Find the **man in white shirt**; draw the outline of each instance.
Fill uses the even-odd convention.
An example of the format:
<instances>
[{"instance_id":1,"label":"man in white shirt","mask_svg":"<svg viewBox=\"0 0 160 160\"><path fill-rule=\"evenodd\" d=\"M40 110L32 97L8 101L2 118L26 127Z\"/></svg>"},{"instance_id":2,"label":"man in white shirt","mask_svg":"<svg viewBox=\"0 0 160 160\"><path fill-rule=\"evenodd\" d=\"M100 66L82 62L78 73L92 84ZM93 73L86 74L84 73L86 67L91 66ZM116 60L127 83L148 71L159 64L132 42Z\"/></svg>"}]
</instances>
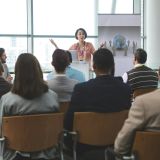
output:
<instances>
[{"instance_id":1,"label":"man in white shirt","mask_svg":"<svg viewBox=\"0 0 160 160\"><path fill-rule=\"evenodd\" d=\"M145 65L147 59L147 55L146 51L140 48L138 49L137 49L134 55L134 59L133 64L134 64L134 68L127 72L122 76L124 82L129 84L134 92L135 89L144 88L157 88L158 82L158 74L150 68Z\"/></svg>"}]
</instances>

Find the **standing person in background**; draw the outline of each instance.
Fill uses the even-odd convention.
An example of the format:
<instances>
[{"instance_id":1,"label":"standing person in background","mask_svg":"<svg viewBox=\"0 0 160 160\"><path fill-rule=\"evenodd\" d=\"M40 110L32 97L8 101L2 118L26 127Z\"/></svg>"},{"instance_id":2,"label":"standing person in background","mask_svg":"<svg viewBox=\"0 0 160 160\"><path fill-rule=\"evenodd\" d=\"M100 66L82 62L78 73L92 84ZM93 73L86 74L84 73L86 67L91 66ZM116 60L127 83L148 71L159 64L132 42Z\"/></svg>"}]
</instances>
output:
<instances>
[{"instance_id":1,"label":"standing person in background","mask_svg":"<svg viewBox=\"0 0 160 160\"><path fill-rule=\"evenodd\" d=\"M8 68L8 67L6 63L7 55L6 57L5 49L4 48L0 48L0 60L3 66L4 71L3 74L4 79L11 83L12 79L13 79L10 74Z\"/></svg>"},{"instance_id":2,"label":"standing person in background","mask_svg":"<svg viewBox=\"0 0 160 160\"><path fill-rule=\"evenodd\" d=\"M76 50L77 52L78 60L81 61L85 61L89 63L90 65L91 61L91 58L95 50L95 48L94 48L92 43L88 42L85 41L85 40L87 37L87 32L84 30L86 29L80 28L78 29L77 29L75 33L75 37L78 41L78 42L73 44L69 49L70 50ZM53 39L50 39L51 43L57 48L58 48L57 44L55 43Z\"/></svg>"},{"instance_id":3,"label":"standing person in background","mask_svg":"<svg viewBox=\"0 0 160 160\"><path fill-rule=\"evenodd\" d=\"M75 33L75 37L78 41L78 42L73 44L69 49L70 50L76 50L77 52L79 62L80 61L85 61L90 63L91 62L91 58L95 50L95 49L92 44L93 43L87 42L85 40L87 37L87 31L86 33L85 29L81 28L78 29L77 29Z\"/></svg>"},{"instance_id":4,"label":"standing person in background","mask_svg":"<svg viewBox=\"0 0 160 160\"><path fill-rule=\"evenodd\" d=\"M43 78L43 74L38 61L34 55L28 53L24 53L19 56L15 65L15 76L13 84L11 91L4 95L2 97L0 101L0 113L4 113L1 116L25 115L28 114L37 114L50 113L57 112L59 108L58 103L57 94L54 92L48 89L46 82L44 82ZM17 156L21 156L16 159L22 159L21 155L22 156L24 156L33 159L54 159L56 155L56 150L54 146L50 148L45 150L36 152L28 153L19 152L4 148L4 160L12 160ZM17 153L20 154L20 155L17 155Z\"/></svg>"},{"instance_id":5,"label":"standing person in background","mask_svg":"<svg viewBox=\"0 0 160 160\"><path fill-rule=\"evenodd\" d=\"M80 82L84 82L85 81L85 77L84 73L74 68L72 68L70 64L72 63L72 56L70 52L68 51L65 52L68 54L69 60L69 64L66 68L66 72L65 73L68 78L74 79L79 81ZM47 75L47 80L49 80L53 79L55 74L56 74L55 70L54 70Z\"/></svg>"}]
</instances>

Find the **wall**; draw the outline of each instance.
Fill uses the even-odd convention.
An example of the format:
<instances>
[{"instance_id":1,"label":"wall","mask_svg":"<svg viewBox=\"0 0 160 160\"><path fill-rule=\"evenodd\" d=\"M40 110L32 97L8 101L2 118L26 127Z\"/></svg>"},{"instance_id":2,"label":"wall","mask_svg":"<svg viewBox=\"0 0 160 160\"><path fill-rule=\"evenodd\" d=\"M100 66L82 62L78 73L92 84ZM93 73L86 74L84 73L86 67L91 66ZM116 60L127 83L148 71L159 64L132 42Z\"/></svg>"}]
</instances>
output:
<instances>
[{"instance_id":1,"label":"wall","mask_svg":"<svg viewBox=\"0 0 160 160\"><path fill-rule=\"evenodd\" d=\"M130 44L128 48L127 55L128 56L124 56L124 50L116 50L115 61L115 75L118 76L122 76L124 72L125 72L133 68L133 41L137 43L137 48L141 47L141 35L140 37L141 30L140 15L99 15L98 20L98 40L99 46L102 42L106 41L107 45L107 49L108 47L111 51L112 49L109 43L110 39L112 42L114 35L116 35L118 33L122 35L126 38L126 41L130 40Z\"/></svg>"},{"instance_id":2,"label":"wall","mask_svg":"<svg viewBox=\"0 0 160 160\"><path fill-rule=\"evenodd\" d=\"M110 26L112 27L105 26L107 27L103 26L104 27L99 26L98 29L98 42L101 43L105 41L107 42L107 45L109 45L109 40L113 40L114 34L115 36L118 32L119 33L125 37L126 37L126 40L130 40L130 43L134 42L133 41L137 42L137 46L140 47L141 42L140 33L140 27L138 26Z\"/></svg>"}]
</instances>

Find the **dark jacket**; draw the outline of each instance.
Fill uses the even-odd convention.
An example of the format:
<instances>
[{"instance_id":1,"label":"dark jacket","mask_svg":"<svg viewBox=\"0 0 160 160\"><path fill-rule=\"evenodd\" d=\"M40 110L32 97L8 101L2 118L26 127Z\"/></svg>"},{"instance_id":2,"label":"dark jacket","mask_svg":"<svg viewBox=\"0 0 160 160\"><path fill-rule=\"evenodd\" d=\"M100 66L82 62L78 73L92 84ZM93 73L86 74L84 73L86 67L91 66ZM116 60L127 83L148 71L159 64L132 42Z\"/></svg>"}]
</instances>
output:
<instances>
[{"instance_id":1,"label":"dark jacket","mask_svg":"<svg viewBox=\"0 0 160 160\"><path fill-rule=\"evenodd\" d=\"M64 128L71 131L73 126L74 112L87 112L91 111L96 112L117 112L122 110L129 109L131 105L131 91L130 86L124 83L123 83L122 79L113 77L108 75L104 75L106 76L100 76L94 79L89 80L89 81L77 84L74 89L71 100L70 106L66 114L64 121ZM85 148L83 144L83 148L86 152L86 146L85 144ZM65 142L69 144L69 137L67 141Z\"/></svg>"},{"instance_id":2,"label":"dark jacket","mask_svg":"<svg viewBox=\"0 0 160 160\"><path fill-rule=\"evenodd\" d=\"M0 76L0 99L1 97L2 96L8 92L9 92L12 86L11 84L7 82L4 78Z\"/></svg>"}]
</instances>

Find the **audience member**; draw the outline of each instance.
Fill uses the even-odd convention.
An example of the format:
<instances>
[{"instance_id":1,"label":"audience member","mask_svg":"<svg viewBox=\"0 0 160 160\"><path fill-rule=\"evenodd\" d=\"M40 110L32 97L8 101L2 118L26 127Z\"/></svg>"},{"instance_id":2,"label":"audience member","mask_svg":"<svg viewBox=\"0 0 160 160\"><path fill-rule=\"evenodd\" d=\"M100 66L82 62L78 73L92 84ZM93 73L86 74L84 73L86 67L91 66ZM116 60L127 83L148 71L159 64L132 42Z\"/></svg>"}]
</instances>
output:
<instances>
[{"instance_id":1,"label":"audience member","mask_svg":"<svg viewBox=\"0 0 160 160\"><path fill-rule=\"evenodd\" d=\"M56 73L56 74L53 79L47 81L48 83L49 88L57 93L58 95L59 102L61 102L70 101L74 86L80 81L74 80L76 79L71 79L66 76L65 71L68 65L70 64L68 55L65 50L60 49L56 49L53 54L52 57L52 65L54 66Z\"/></svg>"},{"instance_id":2,"label":"audience member","mask_svg":"<svg viewBox=\"0 0 160 160\"><path fill-rule=\"evenodd\" d=\"M101 48L96 51L93 55L93 68L96 75L96 78L90 80L76 85L73 92L69 109L66 114L64 122L64 128L71 131L73 126L74 112L91 112L116 112L121 111L127 109L129 109L131 105L131 91L130 87L121 80L118 78L114 77L114 59L111 51L105 48ZM95 148L95 146L88 146L83 144L79 144L77 148L77 150L79 153ZM66 139L66 144L69 148L71 146L70 144L71 140L68 136L68 139Z\"/></svg>"},{"instance_id":3,"label":"audience member","mask_svg":"<svg viewBox=\"0 0 160 160\"><path fill-rule=\"evenodd\" d=\"M3 71L3 76L7 81L11 83L12 79L13 79L10 74L8 68L7 64L6 63L7 55L6 57L5 49L4 48L0 48L0 60L3 66L4 72Z\"/></svg>"},{"instance_id":4,"label":"audience member","mask_svg":"<svg viewBox=\"0 0 160 160\"><path fill-rule=\"evenodd\" d=\"M3 109L3 115L8 116L16 115L35 114L54 112L58 111L58 101L56 93L50 90L49 90L47 85L43 80L43 74L38 61L33 55L28 53L24 53L19 56L15 65L15 77L11 91L6 94L2 96L0 103L0 112L1 114ZM55 155L56 151L54 147L51 148L43 151L38 152L26 153L20 152L21 155L24 155L31 158L32 159L36 159L40 158L45 159L51 159L55 158ZM16 151L5 149L4 154L4 159L9 160L13 160L14 157L16 157ZM2 114L1 117L2 119Z\"/></svg>"},{"instance_id":5,"label":"audience member","mask_svg":"<svg viewBox=\"0 0 160 160\"><path fill-rule=\"evenodd\" d=\"M2 76L4 71L2 63L0 61L0 99L1 97L1 96L10 91L11 87L11 84L7 81L5 80L3 76Z\"/></svg>"},{"instance_id":6,"label":"audience member","mask_svg":"<svg viewBox=\"0 0 160 160\"><path fill-rule=\"evenodd\" d=\"M80 71L76 69L73 68L73 66L72 68L70 64L72 63L72 56L70 52L68 51L65 52L68 54L69 58L69 64L66 68L66 72L65 72L67 77L69 77L69 78L78 80L80 82L84 82L85 81L85 77L84 73L83 73ZM55 70L54 70L47 75L47 80L49 80L53 79L55 74Z\"/></svg>"},{"instance_id":7,"label":"audience member","mask_svg":"<svg viewBox=\"0 0 160 160\"><path fill-rule=\"evenodd\" d=\"M133 103L129 112L128 118L125 122L115 141L114 148L116 154L120 157L123 155L130 155L136 131L141 130L159 130L160 126L160 106L159 108L160 100L160 89L157 89L157 90L147 94L137 97Z\"/></svg>"},{"instance_id":8,"label":"audience member","mask_svg":"<svg viewBox=\"0 0 160 160\"><path fill-rule=\"evenodd\" d=\"M157 88L158 84L158 77L157 73L150 68L145 65L147 58L147 54L145 50L138 48L140 49L137 49L134 55L134 61L133 59L134 68L129 71L125 73L124 72L123 78L124 82L129 84L131 87L133 92L135 89L144 88Z\"/></svg>"}]
</instances>

